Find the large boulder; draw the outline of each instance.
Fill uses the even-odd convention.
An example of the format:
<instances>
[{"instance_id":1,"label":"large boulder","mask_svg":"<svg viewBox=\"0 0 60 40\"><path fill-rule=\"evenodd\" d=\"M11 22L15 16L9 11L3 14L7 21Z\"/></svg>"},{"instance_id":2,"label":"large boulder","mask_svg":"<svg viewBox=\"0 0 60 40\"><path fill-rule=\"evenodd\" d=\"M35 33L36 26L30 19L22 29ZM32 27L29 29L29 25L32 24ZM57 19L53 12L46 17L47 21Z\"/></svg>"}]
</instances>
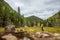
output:
<instances>
[{"instance_id":1,"label":"large boulder","mask_svg":"<svg viewBox=\"0 0 60 40\"><path fill-rule=\"evenodd\" d=\"M54 36L50 33L46 32L41 32L40 35L41 38L52 38Z\"/></svg>"},{"instance_id":2,"label":"large boulder","mask_svg":"<svg viewBox=\"0 0 60 40\"><path fill-rule=\"evenodd\" d=\"M15 25L7 25L5 28L5 32L14 32L15 30Z\"/></svg>"},{"instance_id":3,"label":"large boulder","mask_svg":"<svg viewBox=\"0 0 60 40\"><path fill-rule=\"evenodd\" d=\"M2 36L3 39L10 40L18 40L14 35L10 34Z\"/></svg>"},{"instance_id":4,"label":"large boulder","mask_svg":"<svg viewBox=\"0 0 60 40\"><path fill-rule=\"evenodd\" d=\"M36 32L35 36L39 38L50 38L54 36L50 33L46 32Z\"/></svg>"},{"instance_id":5,"label":"large boulder","mask_svg":"<svg viewBox=\"0 0 60 40\"><path fill-rule=\"evenodd\" d=\"M60 40L60 33L55 33L53 34L55 38Z\"/></svg>"},{"instance_id":6,"label":"large boulder","mask_svg":"<svg viewBox=\"0 0 60 40\"><path fill-rule=\"evenodd\" d=\"M34 36L39 38L40 36L40 32L36 32L35 34L36 35Z\"/></svg>"}]
</instances>

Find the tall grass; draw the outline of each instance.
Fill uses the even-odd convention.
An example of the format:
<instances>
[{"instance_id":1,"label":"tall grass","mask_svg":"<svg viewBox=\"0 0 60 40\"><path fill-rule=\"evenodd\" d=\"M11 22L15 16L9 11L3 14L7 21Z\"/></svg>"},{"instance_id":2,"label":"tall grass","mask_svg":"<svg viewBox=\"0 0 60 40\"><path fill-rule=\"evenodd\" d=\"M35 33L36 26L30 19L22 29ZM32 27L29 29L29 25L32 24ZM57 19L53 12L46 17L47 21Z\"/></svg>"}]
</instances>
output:
<instances>
[{"instance_id":1,"label":"tall grass","mask_svg":"<svg viewBox=\"0 0 60 40\"><path fill-rule=\"evenodd\" d=\"M21 31L19 30L23 29L28 32L34 32L32 31L37 32L41 32L41 27L25 27L27 28L23 27L19 27L21 28L16 28L16 30ZM44 27L45 32L56 33L60 33L60 27ZM0 27L0 32L4 32L5 31L4 28Z\"/></svg>"}]
</instances>

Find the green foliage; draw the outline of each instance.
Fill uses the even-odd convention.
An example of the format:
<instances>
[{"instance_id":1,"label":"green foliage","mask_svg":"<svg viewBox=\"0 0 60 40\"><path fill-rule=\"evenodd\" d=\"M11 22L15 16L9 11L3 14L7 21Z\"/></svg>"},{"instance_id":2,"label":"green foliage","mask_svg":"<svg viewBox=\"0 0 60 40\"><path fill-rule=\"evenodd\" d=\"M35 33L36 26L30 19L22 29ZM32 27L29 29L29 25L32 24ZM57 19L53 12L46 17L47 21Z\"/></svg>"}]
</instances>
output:
<instances>
[{"instance_id":1,"label":"green foliage","mask_svg":"<svg viewBox=\"0 0 60 40\"><path fill-rule=\"evenodd\" d=\"M22 17L20 16L22 15L20 15L7 4L4 0L0 0L0 26L5 27L7 25L11 25L12 24L16 26L16 27L21 26L23 26L21 24L23 21Z\"/></svg>"},{"instance_id":2,"label":"green foliage","mask_svg":"<svg viewBox=\"0 0 60 40\"><path fill-rule=\"evenodd\" d=\"M42 23L44 27L45 26L51 26L49 27L56 26L60 26L60 10L59 12L48 19L47 20L43 20L35 16L32 16L25 18L24 15L20 15L20 10L19 12L20 9L19 8L16 9L19 9L18 11L19 11L18 13L9 6L4 0L0 0L0 26L4 27L8 25L12 25L12 24L16 26L16 27L20 27L29 26L29 27L38 26L39 25L40 27Z\"/></svg>"},{"instance_id":3,"label":"green foliage","mask_svg":"<svg viewBox=\"0 0 60 40\"><path fill-rule=\"evenodd\" d=\"M46 20L46 22L49 24L47 25L51 27L54 26L60 26L60 11L54 15Z\"/></svg>"},{"instance_id":4,"label":"green foliage","mask_svg":"<svg viewBox=\"0 0 60 40\"><path fill-rule=\"evenodd\" d=\"M30 25L33 26L37 26L39 22L41 26L42 23L43 25L43 20L35 16L31 16L26 18L30 21Z\"/></svg>"}]
</instances>

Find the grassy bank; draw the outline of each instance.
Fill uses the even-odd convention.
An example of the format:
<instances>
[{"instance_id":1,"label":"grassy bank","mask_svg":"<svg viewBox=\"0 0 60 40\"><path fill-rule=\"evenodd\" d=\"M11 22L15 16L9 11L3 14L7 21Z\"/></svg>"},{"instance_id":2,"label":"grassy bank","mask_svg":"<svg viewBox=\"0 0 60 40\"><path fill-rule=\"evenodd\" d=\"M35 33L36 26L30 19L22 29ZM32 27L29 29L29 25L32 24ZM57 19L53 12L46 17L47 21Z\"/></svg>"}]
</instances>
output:
<instances>
[{"instance_id":1,"label":"grassy bank","mask_svg":"<svg viewBox=\"0 0 60 40\"><path fill-rule=\"evenodd\" d=\"M25 28L23 27L19 27L21 28L16 28L16 30L20 31L22 29L27 30L25 31L31 32L35 31L36 32L40 32L41 31L41 27L29 27ZM46 32L55 33L60 33L60 27L44 27L44 29ZM0 27L0 32L4 32L4 28Z\"/></svg>"}]
</instances>

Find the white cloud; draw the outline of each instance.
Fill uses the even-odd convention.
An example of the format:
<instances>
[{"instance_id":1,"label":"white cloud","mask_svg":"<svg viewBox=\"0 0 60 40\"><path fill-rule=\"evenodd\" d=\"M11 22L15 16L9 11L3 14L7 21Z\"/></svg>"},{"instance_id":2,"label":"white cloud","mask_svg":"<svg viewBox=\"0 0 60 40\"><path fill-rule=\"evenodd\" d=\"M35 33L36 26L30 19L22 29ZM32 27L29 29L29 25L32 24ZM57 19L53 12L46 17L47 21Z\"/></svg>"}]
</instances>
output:
<instances>
[{"instance_id":1,"label":"white cloud","mask_svg":"<svg viewBox=\"0 0 60 40\"><path fill-rule=\"evenodd\" d=\"M6 2L10 4L10 5L13 9L17 10L17 7L20 6L21 12L21 14L24 14L26 18L27 17L33 15L34 15L40 18L45 19L46 19L53 15L58 11L60 10L60 0L5 0Z\"/></svg>"}]
</instances>

